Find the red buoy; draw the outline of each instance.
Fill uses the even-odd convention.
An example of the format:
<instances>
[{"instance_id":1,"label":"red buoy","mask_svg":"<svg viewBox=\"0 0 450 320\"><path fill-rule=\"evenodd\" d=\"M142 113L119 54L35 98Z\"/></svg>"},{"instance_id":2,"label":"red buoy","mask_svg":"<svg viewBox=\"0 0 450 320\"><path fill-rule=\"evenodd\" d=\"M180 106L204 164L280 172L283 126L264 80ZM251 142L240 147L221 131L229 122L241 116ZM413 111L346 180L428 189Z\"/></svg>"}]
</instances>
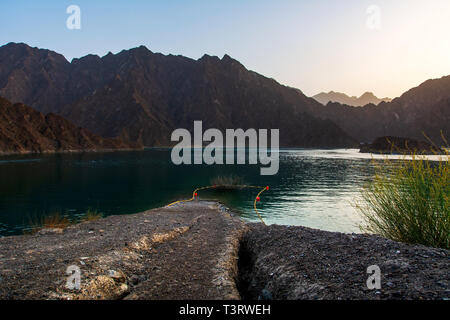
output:
<instances>
[{"instance_id":1,"label":"red buoy","mask_svg":"<svg viewBox=\"0 0 450 320\"><path fill-rule=\"evenodd\" d=\"M256 199L257 202L260 202L260 198L259 195Z\"/></svg>"}]
</instances>

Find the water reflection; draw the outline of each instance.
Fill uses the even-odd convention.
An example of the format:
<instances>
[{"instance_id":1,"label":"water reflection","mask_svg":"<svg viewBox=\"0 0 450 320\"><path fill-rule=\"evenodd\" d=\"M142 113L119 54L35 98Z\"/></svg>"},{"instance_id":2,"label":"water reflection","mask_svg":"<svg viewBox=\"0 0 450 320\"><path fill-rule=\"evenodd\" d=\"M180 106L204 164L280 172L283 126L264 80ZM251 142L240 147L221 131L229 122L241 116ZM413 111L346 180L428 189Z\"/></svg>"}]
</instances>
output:
<instances>
[{"instance_id":1,"label":"water reflection","mask_svg":"<svg viewBox=\"0 0 450 320\"><path fill-rule=\"evenodd\" d=\"M351 204L358 198L361 187L375 174L370 159L386 157L361 154L355 149L323 150L279 150L280 166L279 173L274 176L260 176L260 165L233 165L211 166L202 165L176 166L170 162L170 149L151 149L137 152L69 154L37 156L4 157L0 159L0 235L19 234L29 223L29 218L56 212L62 212L70 216L80 215L89 208L100 211L106 215L133 213L162 206L176 199L188 198L195 187L209 185L212 178L221 175L237 175L250 185L271 185L270 192L264 193L260 207L260 211L267 223L299 225L327 230L346 232L359 232L360 217ZM219 199L234 209L246 220L258 221L253 210L254 189L222 193L211 191L200 193L201 198Z\"/></svg>"}]
</instances>

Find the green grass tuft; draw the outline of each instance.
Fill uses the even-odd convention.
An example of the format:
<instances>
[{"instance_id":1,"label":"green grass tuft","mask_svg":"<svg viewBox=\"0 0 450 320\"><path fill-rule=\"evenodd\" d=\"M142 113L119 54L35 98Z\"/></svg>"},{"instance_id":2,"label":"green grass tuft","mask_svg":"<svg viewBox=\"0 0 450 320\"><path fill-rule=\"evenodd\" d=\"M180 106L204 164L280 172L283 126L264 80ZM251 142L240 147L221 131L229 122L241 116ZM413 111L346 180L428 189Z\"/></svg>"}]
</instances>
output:
<instances>
[{"instance_id":1,"label":"green grass tuft","mask_svg":"<svg viewBox=\"0 0 450 320\"><path fill-rule=\"evenodd\" d=\"M360 228L364 231L371 232L396 241L450 249L450 175L449 154L441 156L440 161L428 161L424 158L413 154L411 161L405 158L395 161L386 159L383 165L376 165L376 177L362 190L362 201L358 202L356 206L365 219L366 224Z\"/></svg>"}]
</instances>

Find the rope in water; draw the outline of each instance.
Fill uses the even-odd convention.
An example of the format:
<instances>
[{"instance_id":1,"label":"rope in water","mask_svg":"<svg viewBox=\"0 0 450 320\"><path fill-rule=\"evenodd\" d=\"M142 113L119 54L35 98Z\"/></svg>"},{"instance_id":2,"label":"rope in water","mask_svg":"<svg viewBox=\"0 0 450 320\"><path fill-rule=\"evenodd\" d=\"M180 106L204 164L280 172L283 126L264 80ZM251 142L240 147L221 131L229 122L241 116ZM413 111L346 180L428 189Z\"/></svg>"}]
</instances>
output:
<instances>
[{"instance_id":1,"label":"rope in water","mask_svg":"<svg viewBox=\"0 0 450 320\"><path fill-rule=\"evenodd\" d=\"M269 186L264 187L260 186L244 185L233 185L232 188L237 188L241 189L246 188L252 188L261 189L255 198L254 203L254 209L257 215L263 224L265 225L265 223L262 217L258 211L257 208L257 202L260 202L260 197L262 193L269 190ZM193 201L198 197L198 192L202 190L210 189L223 188L228 188L231 186L219 185L215 185L211 186L201 187L194 190L190 199L180 200L170 203L165 207L169 207L179 203L181 203Z\"/></svg>"}]
</instances>

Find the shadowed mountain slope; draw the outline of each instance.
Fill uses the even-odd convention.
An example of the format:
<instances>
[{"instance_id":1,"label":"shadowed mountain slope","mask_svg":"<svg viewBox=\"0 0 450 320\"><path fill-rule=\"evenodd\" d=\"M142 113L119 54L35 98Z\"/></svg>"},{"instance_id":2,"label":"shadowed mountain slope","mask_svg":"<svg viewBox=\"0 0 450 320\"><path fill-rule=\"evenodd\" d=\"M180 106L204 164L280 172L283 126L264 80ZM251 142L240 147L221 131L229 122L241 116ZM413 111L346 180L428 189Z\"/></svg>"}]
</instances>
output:
<instances>
[{"instance_id":1,"label":"shadowed mountain slope","mask_svg":"<svg viewBox=\"0 0 450 320\"><path fill-rule=\"evenodd\" d=\"M359 108L333 103L310 110L311 113L323 119L330 119L352 136L357 137L363 142L372 142L376 137L387 136L399 136L422 140L427 140L424 135L428 136L433 142L439 145L447 145L442 135L448 140L450 132L450 76L446 76L439 79L428 80L417 87L411 89L389 103L383 102L376 106L372 104Z\"/></svg>"},{"instance_id":2,"label":"shadowed mountain slope","mask_svg":"<svg viewBox=\"0 0 450 320\"><path fill-rule=\"evenodd\" d=\"M284 146L311 147L340 147L354 145L356 141L331 121L318 119L306 112L305 104L318 104L314 100L306 97L299 90L282 86L275 81L247 70L242 64L226 55L222 59L205 55L199 61L180 56L165 55L153 53L143 46L102 57L91 55L68 62L61 56L51 51L33 48L26 45L12 43L0 48L0 93L9 99L26 103L43 112L52 112L62 115L77 124L105 137L116 137L150 146L170 145L170 133L177 128L192 128L194 120L203 120L204 130L211 127L223 130L227 128L280 129L280 143Z\"/></svg>"},{"instance_id":3,"label":"shadowed mountain slope","mask_svg":"<svg viewBox=\"0 0 450 320\"><path fill-rule=\"evenodd\" d=\"M131 148L131 146L116 139L105 139L88 131L88 130L77 127L67 120L59 116L52 113L45 115L23 104L12 104L8 101L0 97L0 153L54 152L65 151L94 151Z\"/></svg>"},{"instance_id":4,"label":"shadowed mountain slope","mask_svg":"<svg viewBox=\"0 0 450 320\"><path fill-rule=\"evenodd\" d=\"M24 44L10 43L0 48L0 94L12 101L25 103L45 113L52 112L63 116L76 124L104 137L119 137L126 141L137 142L149 146L171 145L170 134L176 128L192 129L194 120L203 120L203 129L212 128L224 129L231 128L280 129L280 145L291 147L345 147L354 146L359 142L369 142L379 136L394 135L421 138L424 130L436 143L440 143L440 131L448 132L448 122L450 92L449 77L428 81L391 102L357 108L334 103L324 106L313 99L307 97L299 90L281 85L274 80L248 70L239 62L226 55L222 59L206 55L197 60L184 57L154 53L143 46L102 57L90 55L69 62L62 56L54 52L30 47Z\"/></svg>"}]
</instances>

